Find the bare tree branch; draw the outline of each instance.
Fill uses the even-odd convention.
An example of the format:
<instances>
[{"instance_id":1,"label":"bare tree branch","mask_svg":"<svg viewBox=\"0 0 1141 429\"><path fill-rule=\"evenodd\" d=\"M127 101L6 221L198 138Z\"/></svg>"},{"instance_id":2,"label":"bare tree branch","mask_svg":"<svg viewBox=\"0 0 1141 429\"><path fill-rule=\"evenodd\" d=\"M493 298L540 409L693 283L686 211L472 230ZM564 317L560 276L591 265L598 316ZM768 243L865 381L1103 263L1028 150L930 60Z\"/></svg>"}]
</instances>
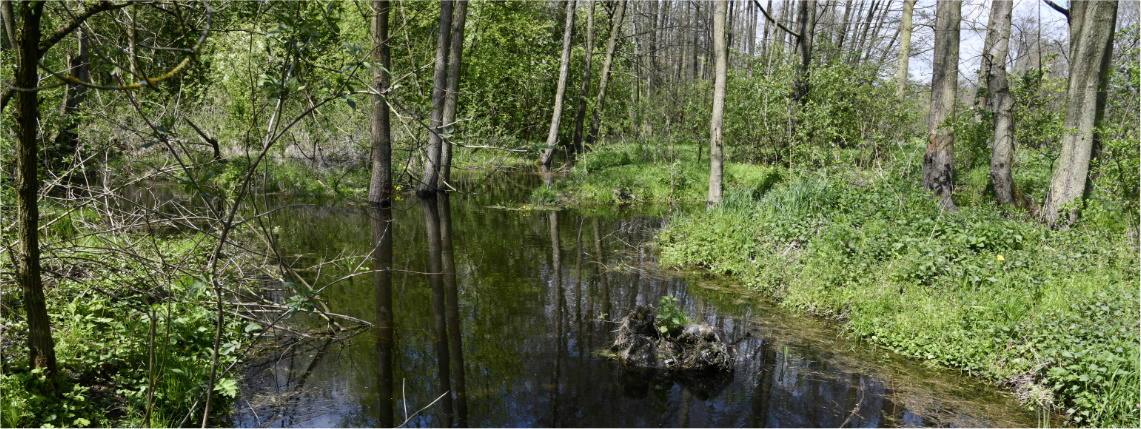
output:
<instances>
[{"instance_id":1,"label":"bare tree branch","mask_svg":"<svg viewBox=\"0 0 1141 429\"><path fill-rule=\"evenodd\" d=\"M765 9L761 5L757 0L753 0L754 5L756 6L769 21L773 23L779 28L792 35L797 38L801 38L801 35L789 29L779 22L771 17Z\"/></svg>"}]
</instances>

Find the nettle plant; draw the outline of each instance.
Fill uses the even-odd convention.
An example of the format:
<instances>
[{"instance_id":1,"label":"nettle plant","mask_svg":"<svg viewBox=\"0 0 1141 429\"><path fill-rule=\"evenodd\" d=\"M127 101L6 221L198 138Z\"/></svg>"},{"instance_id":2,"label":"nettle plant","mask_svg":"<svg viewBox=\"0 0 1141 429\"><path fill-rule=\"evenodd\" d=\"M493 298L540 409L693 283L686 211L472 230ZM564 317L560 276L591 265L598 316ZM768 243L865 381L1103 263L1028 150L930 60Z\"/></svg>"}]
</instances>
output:
<instances>
[{"instance_id":1,"label":"nettle plant","mask_svg":"<svg viewBox=\"0 0 1141 429\"><path fill-rule=\"evenodd\" d=\"M662 297L658 304L656 320L657 329L664 335L680 331L682 326L693 321L681 308L677 306L678 299L670 294Z\"/></svg>"}]
</instances>

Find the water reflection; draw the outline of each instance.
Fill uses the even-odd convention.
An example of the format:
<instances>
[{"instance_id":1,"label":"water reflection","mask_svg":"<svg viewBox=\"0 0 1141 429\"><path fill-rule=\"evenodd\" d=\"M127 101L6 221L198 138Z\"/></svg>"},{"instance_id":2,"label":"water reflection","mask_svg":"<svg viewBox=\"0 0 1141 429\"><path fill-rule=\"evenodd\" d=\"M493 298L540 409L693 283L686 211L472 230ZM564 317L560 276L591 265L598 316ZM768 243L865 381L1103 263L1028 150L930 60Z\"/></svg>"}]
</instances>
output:
<instances>
[{"instance_id":1,"label":"water reflection","mask_svg":"<svg viewBox=\"0 0 1141 429\"><path fill-rule=\"evenodd\" d=\"M1010 402L950 376L837 339L834 331L739 293L717 291L718 283L659 270L646 243L662 220L633 213L586 215L573 210L553 211L488 209L490 204L521 207L519 190L535 184L519 177L484 192L406 201L388 209L339 206L298 207L273 214L287 262L329 260L344 255L364 255L362 261L336 265L345 272L301 272L308 282L321 285L319 278L339 278L359 265L375 271L329 287L324 294L332 311L377 322L369 334L321 344L310 341L282 344L272 363L248 371L234 424L244 426L352 426L357 427L426 426L837 426L864 427L905 425L1022 426L1034 421ZM722 380L671 378L628 371L594 353L610 346L617 320L636 305L656 304L666 294L676 295L687 311L717 328L737 349L739 359L733 377Z\"/></svg>"}]
</instances>

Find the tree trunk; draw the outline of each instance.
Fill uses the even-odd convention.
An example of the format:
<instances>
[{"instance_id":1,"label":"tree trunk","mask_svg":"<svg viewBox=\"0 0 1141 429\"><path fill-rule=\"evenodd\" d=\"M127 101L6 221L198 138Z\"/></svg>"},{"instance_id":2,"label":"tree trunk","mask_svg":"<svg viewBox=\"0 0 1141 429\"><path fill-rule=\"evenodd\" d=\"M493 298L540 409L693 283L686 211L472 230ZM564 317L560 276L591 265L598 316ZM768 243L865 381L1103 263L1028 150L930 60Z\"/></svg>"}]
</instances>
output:
<instances>
[{"instance_id":1,"label":"tree trunk","mask_svg":"<svg viewBox=\"0 0 1141 429\"><path fill-rule=\"evenodd\" d=\"M1013 124L1011 111L1013 103L1009 88L1005 66L1009 43L1013 2L1006 0L995 0L992 5L984 47L980 77L985 79L985 94L981 90L976 101L976 105L983 105L989 111L994 112L994 139L991 162L990 179L996 200L1001 204L1014 204L1015 200L1011 166L1013 159Z\"/></svg>"},{"instance_id":2,"label":"tree trunk","mask_svg":"<svg viewBox=\"0 0 1141 429\"><path fill-rule=\"evenodd\" d=\"M563 46L560 64L560 70L557 89L554 102L551 125L546 142L546 148L541 157L541 168L543 172L551 172L551 163L556 146L563 107L563 100L565 93L570 58L575 8L575 0L567 0L566 19L564 29Z\"/></svg>"},{"instance_id":3,"label":"tree trunk","mask_svg":"<svg viewBox=\"0 0 1141 429\"><path fill-rule=\"evenodd\" d=\"M417 191L418 195L434 194L437 190L441 152L443 144L441 136L442 131L443 110L447 85L448 60L450 40L450 33L453 10L453 0L441 0L441 9L438 24L438 34L431 96L433 109L430 116L429 133L429 140L422 178Z\"/></svg>"},{"instance_id":4,"label":"tree trunk","mask_svg":"<svg viewBox=\"0 0 1141 429\"><path fill-rule=\"evenodd\" d=\"M727 4L727 0L719 0L715 3L713 33L714 53L716 58L713 102L711 122L711 132L710 143L711 155L710 160L711 166L708 198L707 204L717 204L722 201L723 171L722 131L727 75L727 53L725 37L725 24Z\"/></svg>"},{"instance_id":5,"label":"tree trunk","mask_svg":"<svg viewBox=\"0 0 1141 429\"><path fill-rule=\"evenodd\" d=\"M957 87L961 6L961 0L939 0L937 4L936 25L932 82L931 105L928 121L929 140L924 159L922 185L940 197L940 202L947 210L954 210L955 206L951 198L953 187L953 164L954 156L953 145L954 135L951 127L955 114L955 100Z\"/></svg>"},{"instance_id":6,"label":"tree trunk","mask_svg":"<svg viewBox=\"0 0 1141 429\"><path fill-rule=\"evenodd\" d=\"M46 154L48 158L46 164L51 168L66 169L69 164L68 159L74 156L79 144L79 137L77 128L79 124L78 111L85 98L87 87L82 85L68 84L65 90L60 130L53 139L55 143L51 151ZM83 82L89 81L89 59L87 53L88 40L86 28L81 26L77 30L78 52L74 57L68 55L67 64L69 75Z\"/></svg>"},{"instance_id":7,"label":"tree trunk","mask_svg":"<svg viewBox=\"0 0 1141 429\"><path fill-rule=\"evenodd\" d=\"M1100 135L1093 129L1103 116L1106 100L1106 87L1112 50L1118 5L1117 1L1098 1L1094 2L1071 2L1069 11L1070 31L1070 74L1067 87L1067 98L1063 123L1062 149L1046 200L1044 213L1050 226L1058 226L1060 212L1069 204L1084 198L1089 181L1089 170L1090 162L1100 144ZM1064 220L1068 226L1075 221L1079 213L1078 207L1069 208Z\"/></svg>"},{"instance_id":8,"label":"tree trunk","mask_svg":"<svg viewBox=\"0 0 1141 429\"><path fill-rule=\"evenodd\" d=\"M626 0L619 0L608 42L607 49L600 78L600 84L593 113L586 140L587 145L592 145L596 140L598 134L600 123L600 113L604 106L605 96L608 85L608 79L613 56L622 27L623 17L627 2Z\"/></svg>"},{"instance_id":9,"label":"tree trunk","mask_svg":"<svg viewBox=\"0 0 1141 429\"><path fill-rule=\"evenodd\" d=\"M50 396L55 396L55 379L57 367L49 316L47 310L41 275L38 229L39 224L38 193L40 184L37 172L37 149L39 113L38 91L17 91L14 97L14 111L16 130L16 176L18 245L16 255L15 277L22 290L28 326L29 363L32 369L41 369L47 381L46 387ZM15 49L16 64L15 71L15 86L23 88L34 88L38 86L37 65L42 54L39 48L41 33L40 26L44 2L21 2L16 5L19 20L16 26Z\"/></svg>"},{"instance_id":10,"label":"tree trunk","mask_svg":"<svg viewBox=\"0 0 1141 429\"><path fill-rule=\"evenodd\" d=\"M874 17L876 11L880 3L874 0L873 0L868 12L866 19L861 28L860 36L858 40L855 48L849 56L849 61L857 65L861 62L861 57Z\"/></svg>"},{"instance_id":11,"label":"tree trunk","mask_svg":"<svg viewBox=\"0 0 1141 429\"><path fill-rule=\"evenodd\" d=\"M583 136L583 127L585 118L587 103L587 95L590 85L594 38L593 33L595 1L591 0L587 0L588 4L588 14L583 79L580 89L574 127L573 144L574 155L570 159L575 160L579 154L583 152L582 142Z\"/></svg>"},{"instance_id":12,"label":"tree trunk","mask_svg":"<svg viewBox=\"0 0 1141 429\"><path fill-rule=\"evenodd\" d=\"M383 204L391 199L392 184L391 163L391 135L390 112L385 95L375 94L372 98L372 123L371 166L372 172L369 189L368 202L372 204ZM373 61L377 64L372 69L373 84L377 91L387 93L390 83L391 54L388 42L389 34L389 18L391 6L388 0L373 0L374 13L372 23Z\"/></svg>"},{"instance_id":13,"label":"tree trunk","mask_svg":"<svg viewBox=\"0 0 1141 429\"><path fill-rule=\"evenodd\" d=\"M898 99L902 102L907 87L912 29L912 23L913 11L916 0L905 0L904 2L901 26L900 47L898 58L898 65L896 79L897 86L896 93Z\"/></svg>"},{"instance_id":14,"label":"tree trunk","mask_svg":"<svg viewBox=\"0 0 1141 429\"><path fill-rule=\"evenodd\" d=\"M809 91L809 70L813 46L813 34L815 30L815 18L816 0L806 0L798 2L799 11L796 31L801 35L797 38L796 51L800 62L800 66L797 71L794 85L793 98L797 105L803 103Z\"/></svg>"},{"instance_id":15,"label":"tree trunk","mask_svg":"<svg viewBox=\"0 0 1141 429\"><path fill-rule=\"evenodd\" d=\"M988 23L988 28L984 42L983 53L980 63L980 85L984 86L976 93L975 106L986 111L994 112L996 98L992 95L994 82L997 78L995 68L1002 68L1005 75L1005 59L1008 51L1013 0L993 0Z\"/></svg>"},{"instance_id":16,"label":"tree trunk","mask_svg":"<svg viewBox=\"0 0 1141 429\"><path fill-rule=\"evenodd\" d=\"M456 119L458 106L459 82L461 75L462 56L468 1L464 0L458 2L454 8L449 49L448 71L447 84L443 113L442 126L445 131L445 135L452 136L456 134ZM449 137L443 143L441 150L441 155L438 190L446 190L450 188L450 174L452 158L452 141L454 137Z\"/></svg>"},{"instance_id":17,"label":"tree trunk","mask_svg":"<svg viewBox=\"0 0 1141 429\"><path fill-rule=\"evenodd\" d=\"M853 13L852 3L847 3L845 6L845 12L837 43L836 44L836 48L839 58L843 59L844 55L842 49L848 34L851 20L858 18L865 2L861 1L853 16L852 11Z\"/></svg>"}]
</instances>

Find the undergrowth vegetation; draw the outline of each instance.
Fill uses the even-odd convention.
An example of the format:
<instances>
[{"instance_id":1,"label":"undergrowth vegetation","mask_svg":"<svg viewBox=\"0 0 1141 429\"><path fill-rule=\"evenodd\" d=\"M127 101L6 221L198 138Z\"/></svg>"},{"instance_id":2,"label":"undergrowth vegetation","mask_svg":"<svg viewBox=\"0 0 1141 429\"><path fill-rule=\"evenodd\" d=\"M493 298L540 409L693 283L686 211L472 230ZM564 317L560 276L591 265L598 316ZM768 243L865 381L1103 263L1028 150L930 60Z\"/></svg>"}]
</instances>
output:
<instances>
[{"instance_id":1,"label":"undergrowth vegetation","mask_svg":"<svg viewBox=\"0 0 1141 429\"><path fill-rule=\"evenodd\" d=\"M55 348L60 369L55 399L45 389L45 379L40 371L28 371L27 355L13 349L24 344L28 323L16 313L8 310L2 323L4 335L4 358L0 375L0 416L3 427L177 426L194 405L199 411L209 375L216 320L211 288L191 279L175 279L172 287L159 291L147 283L147 269L127 259L108 256L99 268L71 267L68 277L57 282L47 290L47 305L55 334ZM224 368L237 360L240 351L250 343L248 324L228 317L221 340L219 365ZM215 418L225 414L238 393L238 383L232 374L216 382L211 406ZM170 253L193 252L194 237L167 237L163 250ZM70 225L54 226L47 237L60 238L84 232ZM21 309L16 293L4 285L5 308ZM97 215L80 211L79 216L94 219ZM148 420L148 404L153 404Z\"/></svg>"},{"instance_id":2,"label":"undergrowth vegetation","mask_svg":"<svg viewBox=\"0 0 1141 429\"><path fill-rule=\"evenodd\" d=\"M916 171L879 170L838 175L798 174L762 193L734 191L718 208L674 218L658 237L664 265L698 267L740 279L746 287L768 293L783 305L844 321L842 330L894 351L1010 385L1026 401L1061 411L1079 425L1137 426L1138 422L1139 358L1138 243L1136 224L1128 209L1095 197L1088 204L1098 213L1072 229L1055 231L1019 212L1006 213L987 202L958 201L960 212L945 212L918 183ZM982 190L986 180L967 173L964 180L985 180L972 186Z\"/></svg>"}]
</instances>

